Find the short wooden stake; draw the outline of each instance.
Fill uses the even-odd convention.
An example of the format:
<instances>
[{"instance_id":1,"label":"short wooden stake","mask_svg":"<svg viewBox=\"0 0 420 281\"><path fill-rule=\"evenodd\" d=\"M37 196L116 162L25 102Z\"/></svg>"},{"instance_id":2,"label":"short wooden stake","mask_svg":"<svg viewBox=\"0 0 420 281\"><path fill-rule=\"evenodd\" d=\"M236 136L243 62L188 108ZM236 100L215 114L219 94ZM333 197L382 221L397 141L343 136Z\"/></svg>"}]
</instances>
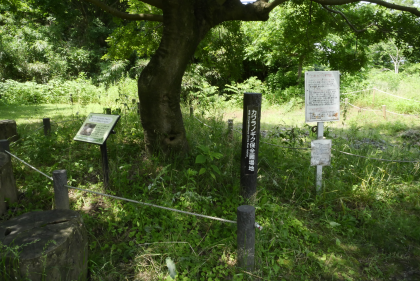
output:
<instances>
[{"instance_id":1,"label":"short wooden stake","mask_svg":"<svg viewBox=\"0 0 420 281\"><path fill-rule=\"evenodd\" d=\"M66 170L54 170L53 173L54 196L55 202L55 209L70 209L69 206L69 201L68 188L64 185L67 185L67 175Z\"/></svg>"},{"instance_id":2,"label":"short wooden stake","mask_svg":"<svg viewBox=\"0 0 420 281\"><path fill-rule=\"evenodd\" d=\"M233 137L233 119L228 119L228 136L231 140Z\"/></svg>"},{"instance_id":3,"label":"short wooden stake","mask_svg":"<svg viewBox=\"0 0 420 281\"><path fill-rule=\"evenodd\" d=\"M383 112L383 116L385 120L386 118L386 105L382 105Z\"/></svg>"},{"instance_id":4,"label":"short wooden stake","mask_svg":"<svg viewBox=\"0 0 420 281\"><path fill-rule=\"evenodd\" d=\"M43 118L44 131L44 135L46 136L50 135L51 131L51 127L50 118Z\"/></svg>"},{"instance_id":5,"label":"short wooden stake","mask_svg":"<svg viewBox=\"0 0 420 281\"><path fill-rule=\"evenodd\" d=\"M242 205L237 208L237 256L238 266L243 269L247 271L253 271L255 264L255 207L247 205Z\"/></svg>"},{"instance_id":6,"label":"short wooden stake","mask_svg":"<svg viewBox=\"0 0 420 281\"><path fill-rule=\"evenodd\" d=\"M70 95L70 99L72 106L73 104L73 98L71 93Z\"/></svg>"},{"instance_id":7,"label":"short wooden stake","mask_svg":"<svg viewBox=\"0 0 420 281\"><path fill-rule=\"evenodd\" d=\"M111 108L105 108L106 115L107 114L111 114Z\"/></svg>"},{"instance_id":8,"label":"short wooden stake","mask_svg":"<svg viewBox=\"0 0 420 281\"><path fill-rule=\"evenodd\" d=\"M349 101L348 103L348 98L345 98L345 106L348 107Z\"/></svg>"},{"instance_id":9,"label":"short wooden stake","mask_svg":"<svg viewBox=\"0 0 420 281\"><path fill-rule=\"evenodd\" d=\"M137 102L137 114L140 115L141 110L140 106L140 102Z\"/></svg>"},{"instance_id":10,"label":"short wooden stake","mask_svg":"<svg viewBox=\"0 0 420 281\"><path fill-rule=\"evenodd\" d=\"M190 116L193 117L194 113L194 109L191 105L190 110Z\"/></svg>"}]
</instances>

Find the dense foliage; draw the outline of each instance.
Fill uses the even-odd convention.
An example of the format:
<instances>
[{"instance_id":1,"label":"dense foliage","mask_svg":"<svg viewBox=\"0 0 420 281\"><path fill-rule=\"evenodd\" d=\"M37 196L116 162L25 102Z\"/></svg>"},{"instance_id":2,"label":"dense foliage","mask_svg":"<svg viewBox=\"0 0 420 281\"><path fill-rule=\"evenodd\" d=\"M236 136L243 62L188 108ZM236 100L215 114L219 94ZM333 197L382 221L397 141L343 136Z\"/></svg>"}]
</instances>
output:
<instances>
[{"instance_id":1,"label":"dense foliage","mask_svg":"<svg viewBox=\"0 0 420 281\"><path fill-rule=\"evenodd\" d=\"M418 161L420 140L418 121L420 108L418 93L420 89L420 21L409 15L362 3L334 7L334 13L311 1L295 0L287 2L272 12L267 22L226 22L212 29L205 37L192 57L182 81L183 120L191 149L187 155L146 155L143 129L137 111L137 78L158 47L162 34L162 24L154 22L133 22L117 19L82 1L32 0L2 0L0 4L0 119L17 119L20 140L10 145L12 152L49 175L56 169L67 169L69 185L172 208L234 220L237 206L247 203L240 196L239 172L241 136L227 133L226 118L235 118L235 132L239 131L243 91L263 92L263 137L260 146L258 184L255 204L257 222L264 227L256 236L256 270L252 274L236 267L236 226L72 190L70 194L71 208L82 212L89 237L89 280L173 280L168 273L169 263L176 267L177 280L363 280L419 280L420 248L420 167L418 162L384 162L366 158ZM333 140L334 149L331 167L324 167L324 185L320 194L314 191L314 168L309 165L310 151L289 149L307 147L316 136L308 125L303 125L303 73L309 70L337 70L341 72L341 93L360 109L343 106L340 122L325 126L325 136ZM13 165L20 196L0 220L10 219L26 212L53 209L53 183L14 159ZM106 107L122 117L107 143L110 163L110 188L104 191L99 149L89 144L71 141L89 112L102 112ZM155 12L155 8L136 0L119 1L103 0L106 4L131 13ZM52 134L44 136L39 124L44 116L52 119ZM19 247L0 244L0 253L7 252L18 260ZM381 116L383 103L393 115L386 120ZM374 99L371 91L352 92L373 87L388 93L377 91ZM0 280L5 264L0 258ZM195 109L194 117L188 111L191 104ZM415 5L409 0L401 0L404 4ZM340 13L345 14L353 29Z\"/></svg>"},{"instance_id":2,"label":"dense foliage","mask_svg":"<svg viewBox=\"0 0 420 281\"><path fill-rule=\"evenodd\" d=\"M292 99L302 99L303 91L302 73L307 70L339 70L342 74L342 81L354 81L355 77L363 78L371 67L381 68L386 71L396 71L397 63L400 72L419 60L418 37L420 33L418 19L402 13L367 4L353 4L334 9L345 14L353 29L340 14L330 12L319 4L305 1L291 1L274 10L267 22L226 22L211 30L198 48L184 77L182 97L187 102L197 101L197 94L206 96L223 95L229 100L233 98L232 84L241 83L255 77L265 85L263 91L268 99L274 103L286 102ZM90 78L93 85L103 84L107 87L124 76L134 78L141 72L156 49L161 38L162 24L154 22L131 22L114 18L98 9L81 1L62 2L42 0L10 1L0 3L0 83L5 83L7 79L19 82L31 81L40 84L56 84L65 82L49 82L56 81L73 80L82 77ZM132 13L152 12L156 9L140 1L116 2L116 8ZM242 90L255 90L253 83L247 82L248 88L238 87ZM1 88L9 90L11 84L16 85L9 81ZM415 2L406 2L407 5L413 6ZM399 56L393 60L397 51Z\"/></svg>"}]
</instances>

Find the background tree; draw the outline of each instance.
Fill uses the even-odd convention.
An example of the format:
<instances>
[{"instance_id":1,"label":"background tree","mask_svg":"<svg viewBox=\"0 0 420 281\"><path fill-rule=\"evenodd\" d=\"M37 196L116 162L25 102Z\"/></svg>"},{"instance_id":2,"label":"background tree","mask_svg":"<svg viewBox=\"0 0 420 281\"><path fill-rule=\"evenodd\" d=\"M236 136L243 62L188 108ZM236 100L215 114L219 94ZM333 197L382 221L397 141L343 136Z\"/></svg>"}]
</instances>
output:
<instances>
[{"instance_id":1,"label":"background tree","mask_svg":"<svg viewBox=\"0 0 420 281\"><path fill-rule=\"evenodd\" d=\"M399 72L400 65L404 63L406 60L405 54L409 53L412 49L407 44L403 42L399 44L401 46L396 46L395 40L389 39L388 41L384 41L379 43L372 46L372 62L378 66L382 66L384 70L390 70L393 66L394 73L398 74Z\"/></svg>"},{"instance_id":2,"label":"background tree","mask_svg":"<svg viewBox=\"0 0 420 281\"><path fill-rule=\"evenodd\" d=\"M13 79L19 81L35 80L40 83L45 83L52 79L70 79L77 76L81 73L99 73L102 65L101 58L104 54L107 46L105 40L117 25L111 15L87 3L76 1L65 2L61 1L33 0L15 1L0 1L0 79ZM126 9L126 3L117 3L119 9Z\"/></svg>"},{"instance_id":3,"label":"background tree","mask_svg":"<svg viewBox=\"0 0 420 281\"><path fill-rule=\"evenodd\" d=\"M160 150L167 153L173 150L178 151L188 151L188 146L180 108L180 94L182 77L198 46L211 29L225 22L236 20L245 21L264 21L268 20L270 12L277 6L285 2L290 3L285 0L275 0L271 2L267 0L260 0L244 6L239 0L146 0L142 1L128 0L129 6L128 13L120 11L98 0L84 0L92 3L116 17L132 21L151 21L163 23L162 35L159 45L149 63L141 73L138 82L139 97L141 102L141 119L145 134L146 147L149 152ZM331 13L341 16L352 29L359 31L351 20L356 20L359 25L370 22L370 25L378 25L375 14L369 14L363 9L363 13L359 13L358 7L367 5L351 0L329 0L325 1L314 1L313 5L320 5ZM386 8L408 12L403 14L400 18L418 25L419 9L376 0L370 2ZM330 7L336 6L349 4L349 9L353 11L351 19L341 11ZM393 21L387 25L384 21L381 25L381 29L392 28ZM317 24L316 28L322 30L322 24ZM145 8L149 9L148 13L143 12ZM302 28L297 32L302 32Z\"/></svg>"}]
</instances>

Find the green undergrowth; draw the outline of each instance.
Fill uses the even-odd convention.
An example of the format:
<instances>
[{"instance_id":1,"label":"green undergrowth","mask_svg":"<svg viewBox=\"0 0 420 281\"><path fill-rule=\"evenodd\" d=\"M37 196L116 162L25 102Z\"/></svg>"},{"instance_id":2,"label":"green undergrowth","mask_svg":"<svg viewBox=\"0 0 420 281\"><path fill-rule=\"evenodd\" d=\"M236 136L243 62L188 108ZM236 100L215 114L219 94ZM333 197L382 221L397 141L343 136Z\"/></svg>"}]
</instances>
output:
<instances>
[{"instance_id":1,"label":"green undergrowth","mask_svg":"<svg viewBox=\"0 0 420 281\"><path fill-rule=\"evenodd\" d=\"M171 280L166 262L169 257L175 264L178 280L286 280L418 280L420 260L420 163L403 163L383 162L346 155L333 150L332 165L324 168L324 184L322 192L318 194L314 191L314 167L310 167L310 151L282 148L261 143L260 147L256 209L256 221L264 228L256 233L256 270L252 273L236 268L236 225L121 201L70 189L71 209L79 211L83 216L89 236L89 280ZM11 145L11 152L49 175L56 169L67 169L69 185L181 210L235 220L237 207L247 203L240 197L239 178L241 136L237 132L231 139L227 133L227 124L220 116L204 118L197 116L211 128L190 117L187 107L184 112L184 121L191 149L190 154L184 157L146 156L144 151L143 132L136 111L122 111L122 117L107 143L109 156L111 187L105 191L103 187L99 146L72 140L87 114L56 115L56 121L71 121L53 124L51 136L44 136L42 130L36 131L37 124L18 122L18 130L22 140ZM342 129L326 127L326 136L333 139L333 147L337 150L374 158L418 160L420 151L415 139L410 140L399 138L397 133L411 127L405 123L391 123L369 128L362 128L350 123ZM49 210L53 208L53 185L47 178L14 160L14 172L19 191L19 202L11 206L3 221L33 210ZM307 147L315 136L308 126L285 128L280 124L261 141L287 147Z\"/></svg>"},{"instance_id":2,"label":"green undergrowth","mask_svg":"<svg viewBox=\"0 0 420 281\"><path fill-rule=\"evenodd\" d=\"M133 99L137 100L137 84L135 80L128 77L123 76L115 83L108 85L103 84L95 85L91 79L87 79L85 75L81 74L76 80L51 80L47 83L37 83L34 81L19 82L12 80L6 80L0 83L0 105L17 105L64 104L70 105L79 104L85 106L94 103L100 103L104 105L115 103L126 103L127 106L131 104Z\"/></svg>"}]
</instances>

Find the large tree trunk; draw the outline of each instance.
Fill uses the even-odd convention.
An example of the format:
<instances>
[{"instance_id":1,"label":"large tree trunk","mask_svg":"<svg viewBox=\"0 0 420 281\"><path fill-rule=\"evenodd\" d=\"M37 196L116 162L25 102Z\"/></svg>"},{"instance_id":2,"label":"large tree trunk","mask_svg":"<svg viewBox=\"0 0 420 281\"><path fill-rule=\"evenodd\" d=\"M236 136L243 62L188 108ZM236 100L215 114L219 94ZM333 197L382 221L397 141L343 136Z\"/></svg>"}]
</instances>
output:
<instances>
[{"instance_id":1,"label":"large tree trunk","mask_svg":"<svg viewBox=\"0 0 420 281\"><path fill-rule=\"evenodd\" d=\"M194 1L190 0L180 1L165 1L165 6L163 7L164 21L162 40L156 52L152 57L149 63L140 75L138 83L138 91L140 102L141 120L145 136L146 150L150 153L162 152L166 154L173 152L188 152L188 145L180 105L180 95L182 78L186 68L200 41L210 28L204 23L199 21L199 10L194 9Z\"/></svg>"}]
</instances>

